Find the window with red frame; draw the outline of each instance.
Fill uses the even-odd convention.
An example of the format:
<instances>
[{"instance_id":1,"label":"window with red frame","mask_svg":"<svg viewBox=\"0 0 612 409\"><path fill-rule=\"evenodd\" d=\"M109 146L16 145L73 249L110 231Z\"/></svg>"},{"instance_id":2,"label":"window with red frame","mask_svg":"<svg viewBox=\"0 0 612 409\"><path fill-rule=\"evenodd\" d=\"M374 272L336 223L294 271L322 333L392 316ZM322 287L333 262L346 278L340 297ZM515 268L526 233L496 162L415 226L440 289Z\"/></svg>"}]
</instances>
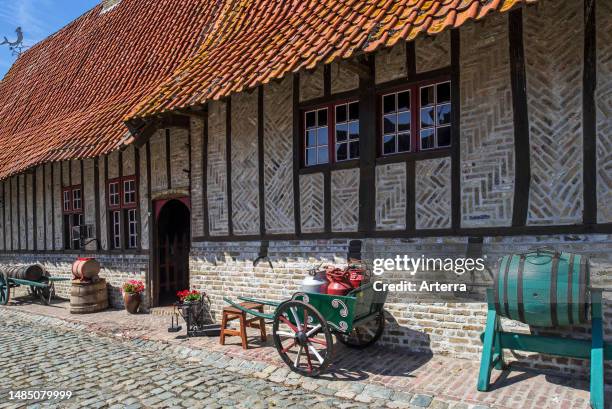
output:
<instances>
[{"instance_id":1,"label":"window with red frame","mask_svg":"<svg viewBox=\"0 0 612 409\"><path fill-rule=\"evenodd\" d=\"M138 247L138 230L137 207L137 185L135 176L130 176L109 180L107 189L108 195L109 223L110 235L110 246L114 249L134 249Z\"/></svg>"},{"instance_id":2,"label":"window with red frame","mask_svg":"<svg viewBox=\"0 0 612 409\"><path fill-rule=\"evenodd\" d=\"M383 94L381 100L381 127L382 131L381 146L381 155L391 155L399 153L413 152L451 147L451 81L441 81L439 82L413 85L394 92Z\"/></svg>"},{"instance_id":3,"label":"window with red frame","mask_svg":"<svg viewBox=\"0 0 612 409\"><path fill-rule=\"evenodd\" d=\"M359 158L359 101L350 101L346 102L336 103L313 109L304 111L304 131L303 136L304 152L303 162L306 167L324 164L353 160Z\"/></svg>"},{"instance_id":4,"label":"window with red frame","mask_svg":"<svg viewBox=\"0 0 612 409\"><path fill-rule=\"evenodd\" d=\"M62 205L64 221L64 245L66 249L79 249L82 247L80 229L84 224L82 187L79 185L72 186L63 188L62 201Z\"/></svg>"}]
</instances>

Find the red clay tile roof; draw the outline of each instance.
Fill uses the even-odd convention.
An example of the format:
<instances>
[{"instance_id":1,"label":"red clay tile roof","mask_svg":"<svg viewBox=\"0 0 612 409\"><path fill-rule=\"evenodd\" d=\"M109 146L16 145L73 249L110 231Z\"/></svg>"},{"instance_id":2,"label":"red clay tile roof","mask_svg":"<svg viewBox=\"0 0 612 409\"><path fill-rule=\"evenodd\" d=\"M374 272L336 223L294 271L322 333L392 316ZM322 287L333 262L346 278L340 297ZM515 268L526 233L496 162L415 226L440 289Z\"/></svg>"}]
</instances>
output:
<instances>
[{"instance_id":1,"label":"red clay tile roof","mask_svg":"<svg viewBox=\"0 0 612 409\"><path fill-rule=\"evenodd\" d=\"M131 112L128 118L147 116L165 111L201 104L210 99L217 99L282 77L289 72L312 68L319 62L329 63L336 59L347 58L362 52L369 53L381 47L390 47L401 39L412 40L420 34L436 34L450 28L456 28L471 19L480 19L491 12L504 12L516 6L535 2L535 0L271 0L232 0L224 2L220 17L206 37L196 55L184 63L171 78Z\"/></svg>"},{"instance_id":2,"label":"red clay tile roof","mask_svg":"<svg viewBox=\"0 0 612 409\"><path fill-rule=\"evenodd\" d=\"M47 39L33 47L21 56L0 83L0 179L43 162L95 156L116 149L128 131L122 120L134 106L172 74L181 61L198 49L207 25L217 17L215 7L202 0L123 0L118 6L102 14L100 4Z\"/></svg>"}]
</instances>

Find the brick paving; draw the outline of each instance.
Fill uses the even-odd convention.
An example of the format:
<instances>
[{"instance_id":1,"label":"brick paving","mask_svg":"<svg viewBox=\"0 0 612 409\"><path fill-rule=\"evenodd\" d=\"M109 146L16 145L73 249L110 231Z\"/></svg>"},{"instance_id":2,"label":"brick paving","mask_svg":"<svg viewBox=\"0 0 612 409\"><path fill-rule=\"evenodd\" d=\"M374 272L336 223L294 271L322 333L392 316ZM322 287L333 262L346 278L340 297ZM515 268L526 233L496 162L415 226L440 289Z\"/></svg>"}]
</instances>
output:
<instances>
[{"instance_id":1,"label":"brick paving","mask_svg":"<svg viewBox=\"0 0 612 409\"><path fill-rule=\"evenodd\" d=\"M492 378L496 382L492 391L487 393L478 392L475 387L479 362L436 356L409 353L375 346L358 352L337 345L334 363L329 373L317 379L304 378L289 372L280 359L270 340L262 344L255 336L250 339L251 348L245 352L240 346L239 338L229 337L226 346L218 345L218 338L186 338L184 332L176 334L166 332L170 321L168 315L157 315L160 311L132 316L121 310L112 310L90 315L70 315L67 302L57 302L50 306L43 306L18 299L8 307L0 308L0 315L41 320L53 328L71 326L139 345L152 345L174 351L183 357L206 356L205 365L222 363L224 369L291 388L298 387L303 391L313 391L320 395L346 399L350 402L391 408L474 409L490 408L511 409L554 409L589 408L588 381L514 369L509 372L494 371Z\"/></svg>"}]
</instances>

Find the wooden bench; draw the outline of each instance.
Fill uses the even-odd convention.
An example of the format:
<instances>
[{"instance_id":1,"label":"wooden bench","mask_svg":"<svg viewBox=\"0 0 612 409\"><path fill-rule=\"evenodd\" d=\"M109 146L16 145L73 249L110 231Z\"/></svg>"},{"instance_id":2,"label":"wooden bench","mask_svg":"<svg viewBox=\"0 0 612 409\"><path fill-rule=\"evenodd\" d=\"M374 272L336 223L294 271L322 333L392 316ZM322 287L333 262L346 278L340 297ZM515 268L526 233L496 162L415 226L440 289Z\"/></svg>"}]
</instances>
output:
<instances>
[{"instance_id":1,"label":"wooden bench","mask_svg":"<svg viewBox=\"0 0 612 409\"><path fill-rule=\"evenodd\" d=\"M220 345L225 345L225 340L226 336L241 336L242 349L248 349L248 343L246 329L247 327L259 329L260 331L261 340L265 343L266 339L265 320L259 317L248 318L247 313L233 306L228 306L223 309L222 318L220 340ZM264 309L264 305L259 303L251 302L243 302L238 304L246 309L258 311L263 313ZM227 328L229 321L239 320L239 330Z\"/></svg>"}]
</instances>

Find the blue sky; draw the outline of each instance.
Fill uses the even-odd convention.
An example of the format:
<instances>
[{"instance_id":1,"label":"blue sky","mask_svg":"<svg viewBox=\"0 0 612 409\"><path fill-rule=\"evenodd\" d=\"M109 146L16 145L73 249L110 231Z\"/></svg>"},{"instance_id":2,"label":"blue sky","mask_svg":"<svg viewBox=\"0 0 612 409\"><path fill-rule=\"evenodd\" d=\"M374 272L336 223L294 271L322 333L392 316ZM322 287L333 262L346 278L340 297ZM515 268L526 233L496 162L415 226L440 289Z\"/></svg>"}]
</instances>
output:
<instances>
[{"instance_id":1,"label":"blue sky","mask_svg":"<svg viewBox=\"0 0 612 409\"><path fill-rule=\"evenodd\" d=\"M15 30L18 26L22 27L24 34L24 45L30 46L42 40L52 34L96 5L101 0L0 0L0 43L5 35L12 42L16 37ZM4 76L15 60L7 46L3 44L0 48L0 78Z\"/></svg>"}]
</instances>

